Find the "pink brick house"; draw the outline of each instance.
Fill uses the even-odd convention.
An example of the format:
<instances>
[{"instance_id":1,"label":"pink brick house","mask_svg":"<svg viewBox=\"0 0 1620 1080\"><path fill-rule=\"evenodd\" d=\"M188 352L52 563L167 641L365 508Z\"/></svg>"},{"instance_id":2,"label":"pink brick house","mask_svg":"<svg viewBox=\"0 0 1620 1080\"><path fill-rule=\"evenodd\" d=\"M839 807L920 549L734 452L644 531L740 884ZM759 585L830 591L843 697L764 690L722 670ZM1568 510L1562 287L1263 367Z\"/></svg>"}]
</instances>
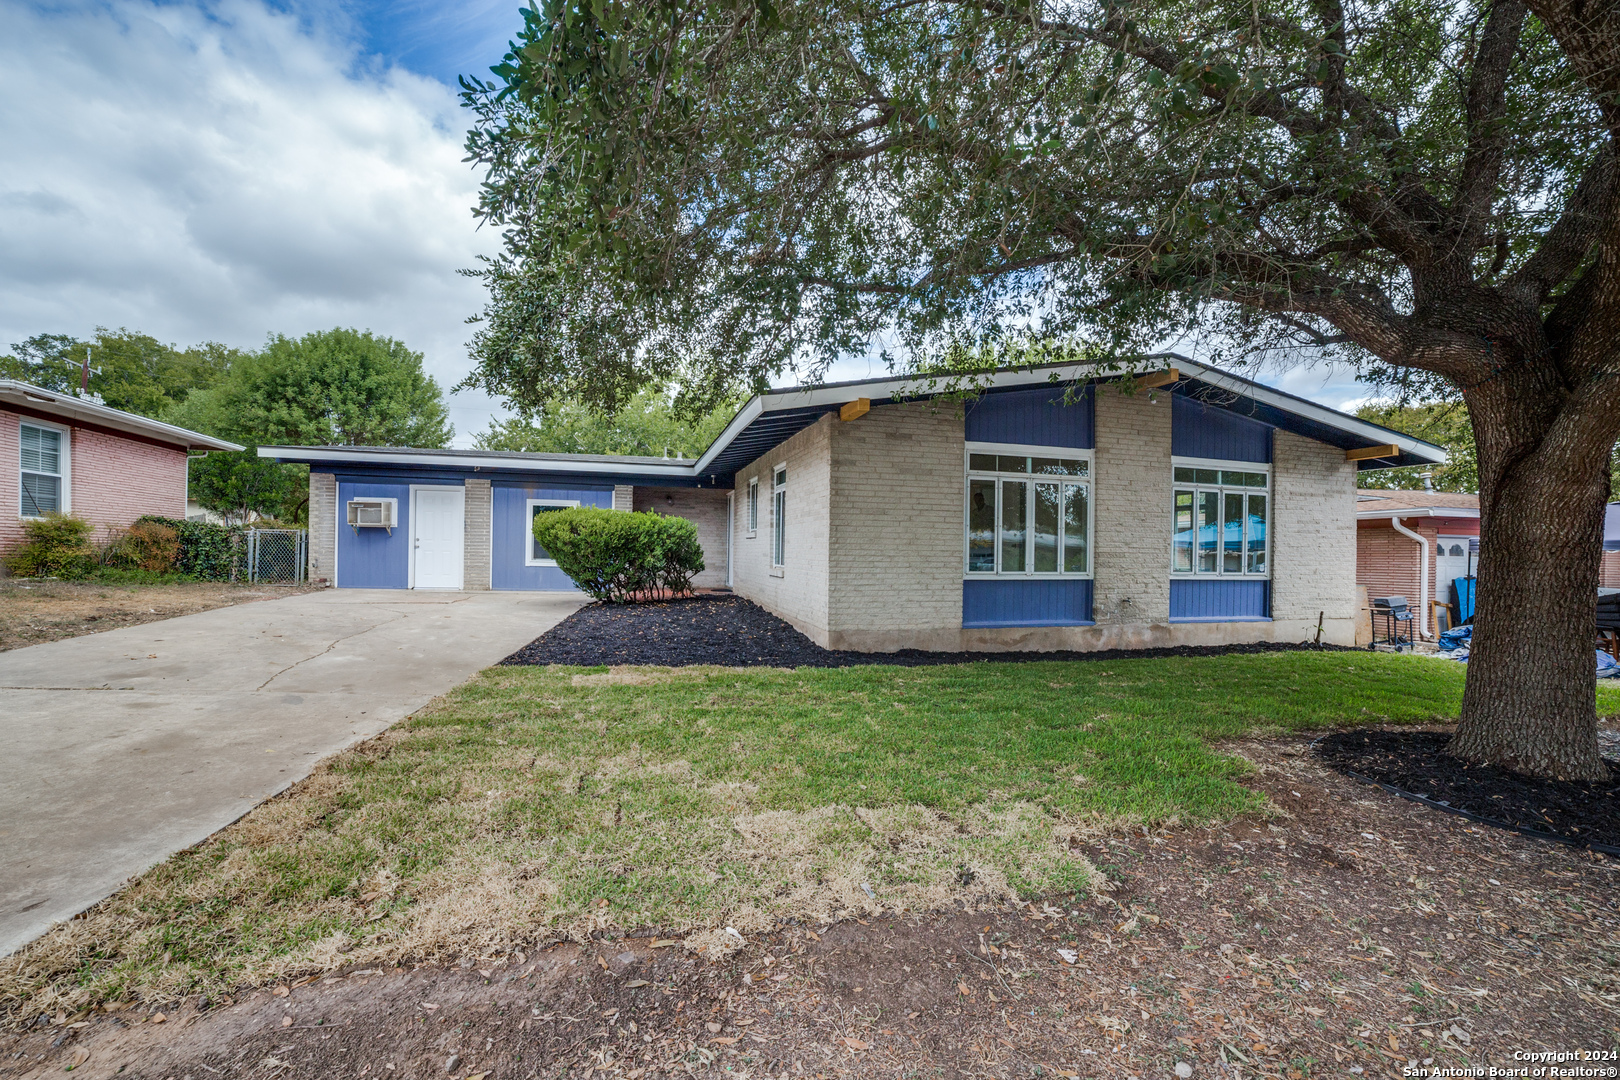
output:
<instances>
[{"instance_id":1,"label":"pink brick house","mask_svg":"<svg viewBox=\"0 0 1620 1080\"><path fill-rule=\"evenodd\" d=\"M195 451L235 451L239 445L69 395L56 393L16 381L0 380L0 553L21 543L26 520L56 510L76 514L95 524L97 536L128 525L144 514L185 517L188 453Z\"/></svg>"}]
</instances>

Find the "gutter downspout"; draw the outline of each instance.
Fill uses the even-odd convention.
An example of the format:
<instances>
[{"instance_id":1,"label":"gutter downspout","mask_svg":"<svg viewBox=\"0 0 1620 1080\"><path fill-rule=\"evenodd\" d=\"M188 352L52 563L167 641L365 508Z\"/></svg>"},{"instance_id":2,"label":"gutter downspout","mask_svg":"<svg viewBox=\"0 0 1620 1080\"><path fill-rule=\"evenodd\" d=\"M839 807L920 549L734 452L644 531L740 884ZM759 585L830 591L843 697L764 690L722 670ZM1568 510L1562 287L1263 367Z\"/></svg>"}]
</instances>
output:
<instances>
[{"instance_id":1,"label":"gutter downspout","mask_svg":"<svg viewBox=\"0 0 1620 1080\"><path fill-rule=\"evenodd\" d=\"M1403 525L1399 517L1391 517L1392 528L1400 534L1419 543L1421 550L1420 575L1420 596L1419 635L1427 639L1432 637L1428 629L1429 609L1429 543L1427 539Z\"/></svg>"}]
</instances>

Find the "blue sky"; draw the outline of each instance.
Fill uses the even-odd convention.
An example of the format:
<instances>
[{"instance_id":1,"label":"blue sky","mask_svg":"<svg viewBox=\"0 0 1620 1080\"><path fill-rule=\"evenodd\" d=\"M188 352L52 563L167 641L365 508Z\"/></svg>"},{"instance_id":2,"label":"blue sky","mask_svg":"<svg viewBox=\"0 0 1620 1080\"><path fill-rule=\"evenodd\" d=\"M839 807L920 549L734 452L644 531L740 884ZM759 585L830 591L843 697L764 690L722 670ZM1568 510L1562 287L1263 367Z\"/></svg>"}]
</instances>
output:
<instances>
[{"instance_id":1,"label":"blue sky","mask_svg":"<svg viewBox=\"0 0 1620 1080\"><path fill-rule=\"evenodd\" d=\"M92 334L97 326L129 327L184 346L209 339L251 349L268 336L350 325L397 338L424 354L426 369L448 389L468 372L466 319L482 307L482 287L457 273L498 248L498 237L475 226L478 176L461 159L465 125L454 80L497 63L522 20L515 0L479 0L447 5L418 0L318 3L305 0L0 0L0 241L0 348L38 333ZM1277 372L1266 381L1337 408L1367 396L1343 371L1320 368ZM468 391L449 399L458 445L464 446L500 412L498 402ZM884 374L864 358L852 358L827 373L834 380Z\"/></svg>"},{"instance_id":2,"label":"blue sky","mask_svg":"<svg viewBox=\"0 0 1620 1080\"><path fill-rule=\"evenodd\" d=\"M365 52L415 72L432 77L454 87L460 74L487 76L489 67L499 61L521 21L517 0L472 0L451 4L408 0L392 3L364 0L342 6L343 18L351 23L351 31Z\"/></svg>"}]
</instances>

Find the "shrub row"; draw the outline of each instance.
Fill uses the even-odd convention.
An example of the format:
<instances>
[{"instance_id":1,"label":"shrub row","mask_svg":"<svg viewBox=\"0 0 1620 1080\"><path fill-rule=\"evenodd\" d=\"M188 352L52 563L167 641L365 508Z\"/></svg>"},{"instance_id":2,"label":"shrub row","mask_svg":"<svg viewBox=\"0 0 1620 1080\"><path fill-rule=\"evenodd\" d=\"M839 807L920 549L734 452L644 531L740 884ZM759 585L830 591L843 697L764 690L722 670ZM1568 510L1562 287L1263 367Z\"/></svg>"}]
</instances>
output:
<instances>
[{"instance_id":1,"label":"shrub row","mask_svg":"<svg viewBox=\"0 0 1620 1080\"><path fill-rule=\"evenodd\" d=\"M595 508L572 508L538 514L533 523L534 540L582 590L595 599L617 602L643 601L663 596L690 594L692 577L705 568L695 524L687 520L650 513L628 513Z\"/></svg>"},{"instance_id":2,"label":"shrub row","mask_svg":"<svg viewBox=\"0 0 1620 1080\"><path fill-rule=\"evenodd\" d=\"M25 542L2 560L10 574L26 577L88 578L106 570L139 572L146 575L177 576L198 580L233 580L241 544L241 530L214 524L148 515L138 519L127 529L115 533L99 548L91 543L92 523L80 517L53 512L24 522Z\"/></svg>"}]
</instances>

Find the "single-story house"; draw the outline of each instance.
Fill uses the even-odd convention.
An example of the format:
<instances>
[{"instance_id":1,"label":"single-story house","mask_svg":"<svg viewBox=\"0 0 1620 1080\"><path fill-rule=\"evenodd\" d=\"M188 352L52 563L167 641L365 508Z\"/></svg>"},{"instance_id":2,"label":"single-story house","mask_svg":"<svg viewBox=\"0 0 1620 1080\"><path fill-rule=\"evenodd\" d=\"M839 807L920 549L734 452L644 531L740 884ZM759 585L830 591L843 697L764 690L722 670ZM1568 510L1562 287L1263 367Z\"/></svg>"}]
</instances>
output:
<instances>
[{"instance_id":1,"label":"single-story house","mask_svg":"<svg viewBox=\"0 0 1620 1080\"><path fill-rule=\"evenodd\" d=\"M1418 490L1361 489L1356 492L1356 581L1373 597L1396 595L1407 597L1421 632L1431 635L1434 631L1430 599L1450 603L1452 581L1477 572L1480 530L1479 495Z\"/></svg>"},{"instance_id":2,"label":"single-story house","mask_svg":"<svg viewBox=\"0 0 1620 1080\"><path fill-rule=\"evenodd\" d=\"M0 498L11 511L0 513L0 551L9 550L23 541L25 521L55 510L89 519L100 533L126 527L145 514L184 518L187 504L188 455L193 451L237 451L240 445L110 407L88 398L58 393L13 380L0 380Z\"/></svg>"},{"instance_id":3,"label":"single-story house","mask_svg":"<svg viewBox=\"0 0 1620 1080\"><path fill-rule=\"evenodd\" d=\"M563 590L572 585L531 538L533 516L564 505L678 514L697 523L708 568L694 584L728 588L786 619L821 646L872 651L1101 649L1309 638L1352 644L1355 618L1355 476L1360 469L1444 462L1441 448L1181 357L1149 357L1128 384L1075 364L996 372L967 400L919 380L890 378L771 391L751 399L698 460L363 447L263 447L260 454L311 467L310 577L342 587Z\"/></svg>"},{"instance_id":4,"label":"single-story house","mask_svg":"<svg viewBox=\"0 0 1620 1080\"><path fill-rule=\"evenodd\" d=\"M1356 581L1372 597L1399 595L1407 598L1417 616L1421 605L1420 630L1435 632L1428 599L1449 604L1453 601L1452 585L1455 579L1477 574L1480 540L1479 495L1468 493L1449 493L1421 490L1359 489L1356 500ZM1604 547L1599 574L1599 587L1620 588L1620 502L1607 506Z\"/></svg>"}]
</instances>

